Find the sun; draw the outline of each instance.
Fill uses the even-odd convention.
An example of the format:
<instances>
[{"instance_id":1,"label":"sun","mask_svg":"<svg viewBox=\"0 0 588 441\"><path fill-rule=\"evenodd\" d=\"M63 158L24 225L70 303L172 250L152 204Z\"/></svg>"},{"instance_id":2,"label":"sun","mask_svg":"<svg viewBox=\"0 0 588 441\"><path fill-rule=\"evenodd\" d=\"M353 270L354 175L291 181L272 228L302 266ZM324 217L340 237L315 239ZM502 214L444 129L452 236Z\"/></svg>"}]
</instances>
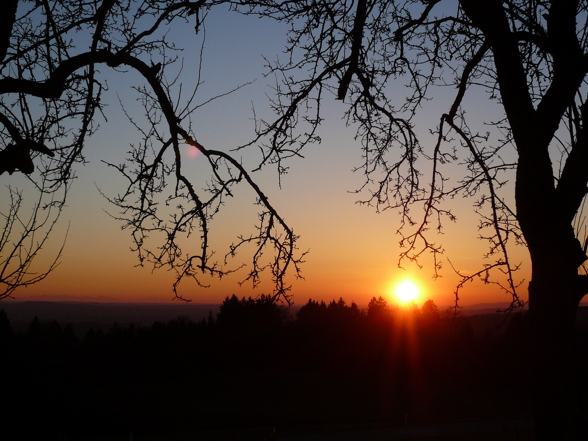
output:
<instances>
[{"instance_id":1,"label":"sun","mask_svg":"<svg viewBox=\"0 0 588 441\"><path fill-rule=\"evenodd\" d=\"M399 301L404 304L415 301L419 295L419 289L417 285L413 282L409 280L405 280L396 286L394 290L394 294Z\"/></svg>"}]
</instances>

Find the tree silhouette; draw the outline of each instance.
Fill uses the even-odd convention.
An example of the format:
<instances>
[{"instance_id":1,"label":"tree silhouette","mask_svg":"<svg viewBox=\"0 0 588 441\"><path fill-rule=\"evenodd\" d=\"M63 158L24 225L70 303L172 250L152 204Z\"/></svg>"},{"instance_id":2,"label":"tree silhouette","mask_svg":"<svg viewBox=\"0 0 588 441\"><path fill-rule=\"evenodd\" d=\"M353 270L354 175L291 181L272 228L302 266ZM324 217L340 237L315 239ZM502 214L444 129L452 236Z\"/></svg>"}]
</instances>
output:
<instances>
[{"instance_id":1,"label":"tree silhouette","mask_svg":"<svg viewBox=\"0 0 588 441\"><path fill-rule=\"evenodd\" d=\"M268 295L262 295L256 298L239 299L234 293L231 297L226 297L221 304L216 323L221 330L229 330L232 334L236 331L246 339L251 335L257 336L270 335L279 331L284 325L287 319L288 311L276 303L273 297Z\"/></svg>"},{"instance_id":2,"label":"tree silhouette","mask_svg":"<svg viewBox=\"0 0 588 441\"><path fill-rule=\"evenodd\" d=\"M324 301L319 302L312 299L309 299L306 304L302 306L299 310L296 315L298 323L314 325L324 319L326 314L327 306Z\"/></svg>"},{"instance_id":3,"label":"tree silhouette","mask_svg":"<svg viewBox=\"0 0 588 441\"><path fill-rule=\"evenodd\" d=\"M578 303L588 291L587 275L578 273L587 257L585 235L576 236L573 228L583 222L582 206L588 181L588 148L587 97L588 49L587 2L578 0L545 1L531 0L388 1L370 0L343 1L305 1L296 2L242 1L242 11L291 23L287 56L272 65L272 71L282 75L283 83L273 104L278 116L273 121L261 122L257 140L266 139L267 159L278 164L318 138L317 131L322 120L322 102L331 96L347 104L347 122L356 127L363 152L363 162L359 167L366 175L364 204L376 206L376 210L397 209L402 217L402 259L418 260L431 253L436 273L443 248L431 235L431 230L441 230L443 223L456 217L444 202L455 197L471 197L475 211L479 214L481 237L489 243L488 254L479 271L472 274L459 273L463 280L455 295L466 281L479 277L485 282L499 284L511 297L513 307L522 305L516 271L521 265L510 258L513 246L524 243L532 261L532 279L529 285L529 310L532 326L530 345L534 345L534 411L538 439L577 439L584 426L576 377L570 375L574 350L574 325ZM418 130L425 114L435 109L434 99L442 101L438 120L429 132ZM456 176L456 165L461 165L462 175ZM476 110L485 106L487 117Z\"/></svg>"},{"instance_id":4,"label":"tree silhouette","mask_svg":"<svg viewBox=\"0 0 588 441\"><path fill-rule=\"evenodd\" d=\"M347 105L346 122L356 127L364 158L358 169L366 174L363 204L400 211L402 259L419 260L430 254L437 273L443 248L430 235L456 216L444 202L457 197L470 197L480 220L481 237L488 242L488 253L478 272L464 274L456 292L456 303L462 284L477 277L505 289L514 307L522 305L516 271L520 265L511 259L512 247L522 244L527 247L533 266L528 298L531 330L526 344L532 346L533 405L538 439L578 439L586 431L574 360L576 311L588 288L588 275L581 273L588 242L579 230L584 219L582 209L588 181L588 115L586 77L588 70L587 1L496 0L358 1L307 0L280 2L271 0L193 1L82 0L29 2L7 0L0 18L1 99L0 106L0 172L26 174L42 196L32 207L31 221L22 221L21 191L11 189L5 232L23 240L1 240L4 297L20 286L43 279L30 277L29 261L39 252L64 203L76 164L83 161L84 140L96 129L96 114L105 110L100 99L104 85L97 67L133 70L142 80L136 90L145 107L146 126L135 123L142 141L132 148L128 163L112 164L127 180L127 188L111 200L122 211L119 217L131 232L140 262L177 270L177 285L186 275L201 283L201 274L223 275L230 271L223 259L213 260L208 225L236 184L245 183L253 189L261 210L254 234L239 237L226 254L229 258L250 243L255 249L246 279L256 285L263 270L268 269L276 287L271 298L290 295L284 276L291 268L296 275L302 257L296 254L296 236L238 160L226 153L201 146L191 128L189 114L195 106L192 95L184 99L166 76L175 48L160 31L166 24L190 22L198 34L208 8L225 3L243 13L284 21L291 25L286 57L270 67L284 82L271 105L277 114L274 121L257 121L258 132L251 144L265 147L260 166L274 163L282 174L287 168L283 162L317 140L323 101L330 95ZM179 143L191 144L206 160L210 174L210 185L201 192L183 171ZM417 132L431 100L440 100L442 107L434 126ZM185 252L181 245L184 237L198 240L198 252ZM489 105L486 118L476 110ZM160 205L176 208L162 213ZM267 249L274 254L265 262Z\"/></svg>"},{"instance_id":5,"label":"tree silhouette","mask_svg":"<svg viewBox=\"0 0 588 441\"><path fill-rule=\"evenodd\" d=\"M441 314L436 304L430 299L425 301L421 309L421 313L420 318L422 325L427 329L434 329L438 326L441 319Z\"/></svg>"},{"instance_id":6,"label":"tree silhouette","mask_svg":"<svg viewBox=\"0 0 588 441\"><path fill-rule=\"evenodd\" d=\"M108 114L102 95L108 86L104 72L121 71L135 75L134 93L127 93L143 105L144 115L135 115L122 103L131 124L137 131L138 142L132 146L124 164L111 164L126 181L126 188L108 198L121 212L115 215L131 233L139 263L174 269L177 275L174 291L183 278L188 277L203 285L202 275L223 276L241 266L227 261L243 248L253 249L249 271L243 278L257 286L262 272L269 272L275 285L273 296L288 299L289 286L284 279L288 270L297 273L300 259L296 251L296 236L271 204L240 161L226 152L209 149L200 144L191 126L190 113L201 105L196 102L199 78L188 94L178 81L179 50L164 32L172 23L198 34L202 32L202 21L211 6L220 2L201 0L190 2L181 1L81 0L32 2L9 0L3 3L0 29L0 174L14 175L16 183L8 187L3 202L4 231L0 238L0 298L10 296L16 288L38 282L55 268L61 253L42 271L31 269L32 262L44 246L60 215L79 163L83 163L86 139L98 129L101 115ZM210 223L239 183L249 186L259 207L259 221L250 235L238 236L220 259L214 258L210 243ZM184 171L180 147L186 144L198 150L209 175L198 183ZM28 180L16 179L23 173Z\"/></svg>"},{"instance_id":7,"label":"tree silhouette","mask_svg":"<svg viewBox=\"0 0 588 441\"><path fill-rule=\"evenodd\" d=\"M384 297L380 296L377 298L373 296L368 305L367 314L368 318L372 319L381 320L391 320L392 311L387 301Z\"/></svg>"}]
</instances>

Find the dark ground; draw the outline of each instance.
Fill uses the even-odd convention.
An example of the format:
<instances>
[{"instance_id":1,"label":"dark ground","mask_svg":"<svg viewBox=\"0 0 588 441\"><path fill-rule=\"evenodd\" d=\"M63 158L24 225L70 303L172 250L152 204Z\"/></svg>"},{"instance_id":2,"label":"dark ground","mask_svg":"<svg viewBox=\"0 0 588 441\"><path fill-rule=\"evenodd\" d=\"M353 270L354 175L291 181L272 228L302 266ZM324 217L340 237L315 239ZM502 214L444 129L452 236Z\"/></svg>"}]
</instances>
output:
<instances>
[{"instance_id":1,"label":"dark ground","mask_svg":"<svg viewBox=\"0 0 588 441\"><path fill-rule=\"evenodd\" d=\"M19 433L18 440L42 440L225 441L282 440L297 441L355 440L360 441L423 440L532 440L526 384L526 348L522 345L526 323L525 314L515 315L505 321L503 316L489 315L452 318L430 309L390 314L363 313L341 302L301 308L295 321L281 309L237 299L226 304L219 314L195 321L189 318L171 319L140 326L115 324L104 330L90 329L80 336L72 326L54 321L32 321L26 330L13 331L8 313L0 321L1 372L3 401L9 404L1 417L4 433ZM587 348L588 336L581 317L580 347ZM586 351L581 350L582 362L588 366Z\"/></svg>"}]
</instances>

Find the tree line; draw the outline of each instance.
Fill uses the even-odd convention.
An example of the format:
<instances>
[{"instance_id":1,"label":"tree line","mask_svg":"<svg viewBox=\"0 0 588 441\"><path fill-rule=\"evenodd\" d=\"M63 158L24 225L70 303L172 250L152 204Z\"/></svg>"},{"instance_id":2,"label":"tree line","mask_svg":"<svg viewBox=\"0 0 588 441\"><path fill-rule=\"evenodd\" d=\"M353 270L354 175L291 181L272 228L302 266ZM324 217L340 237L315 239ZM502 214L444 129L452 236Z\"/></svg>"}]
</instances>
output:
<instances>
[{"instance_id":1,"label":"tree line","mask_svg":"<svg viewBox=\"0 0 588 441\"><path fill-rule=\"evenodd\" d=\"M440 310L431 299L419 307L394 308L383 298L373 298L365 311L341 298L330 302L310 300L295 313L266 296L239 299L234 295L225 299L218 314L196 321L183 317L146 326L112 324L108 330L90 329L83 336L76 335L72 325L41 321L35 317L26 332L15 333L5 312L0 310L0 341L4 387L9 407L5 421L24 439L115 439L133 433L137 440L142 436L235 427L282 427L297 424L351 422L400 424L452 419L521 417L528 414L526 377L511 372L526 368L526 347L521 344L527 324L526 314L518 313L505 320L503 316L457 316Z\"/></svg>"}]
</instances>

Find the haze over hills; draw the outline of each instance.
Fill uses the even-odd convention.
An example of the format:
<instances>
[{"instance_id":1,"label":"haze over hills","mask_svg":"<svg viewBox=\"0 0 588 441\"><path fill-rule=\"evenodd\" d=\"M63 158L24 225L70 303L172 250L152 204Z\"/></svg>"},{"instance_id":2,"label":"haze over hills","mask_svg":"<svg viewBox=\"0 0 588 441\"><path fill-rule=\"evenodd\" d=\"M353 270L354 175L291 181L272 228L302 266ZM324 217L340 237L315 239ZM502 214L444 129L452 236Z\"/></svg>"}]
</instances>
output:
<instances>
[{"instance_id":1,"label":"haze over hills","mask_svg":"<svg viewBox=\"0 0 588 441\"><path fill-rule=\"evenodd\" d=\"M12 301L2 301L0 305L0 309L4 309L14 330L18 332L26 329L36 315L41 322L56 321L61 324L72 324L76 333L83 333L90 328L107 330L115 321L121 325L128 325L132 323L138 326L148 326L157 321L165 322L180 317L186 317L196 322L207 318L211 313L215 317L219 310L219 304L204 304L182 303L169 304L163 303L116 303L86 302Z\"/></svg>"},{"instance_id":2,"label":"haze over hills","mask_svg":"<svg viewBox=\"0 0 588 441\"><path fill-rule=\"evenodd\" d=\"M71 324L78 335L85 332L90 328L106 330L112 326L115 322L121 325L128 325L132 323L138 326L149 326L156 321L165 322L182 316L196 322L207 318L211 314L215 318L219 311L219 304L178 303L126 303L94 301L90 302L68 301L27 301L5 300L0 302L0 309L5 311L14 330L18 332L26 330L35 316L42 322L56 321L61 324ZM508 308L509 302L497 302L495 303L483 303L463 306L459 312L464 315L470 315L493 314ZM588 303L583 303L579 313L579 317L582 323L588 323ZM293 317L302 305L296 304L289 308ZM366 309L367 305L357 305L362 309Z\"/></svg>"}]
</instances>

